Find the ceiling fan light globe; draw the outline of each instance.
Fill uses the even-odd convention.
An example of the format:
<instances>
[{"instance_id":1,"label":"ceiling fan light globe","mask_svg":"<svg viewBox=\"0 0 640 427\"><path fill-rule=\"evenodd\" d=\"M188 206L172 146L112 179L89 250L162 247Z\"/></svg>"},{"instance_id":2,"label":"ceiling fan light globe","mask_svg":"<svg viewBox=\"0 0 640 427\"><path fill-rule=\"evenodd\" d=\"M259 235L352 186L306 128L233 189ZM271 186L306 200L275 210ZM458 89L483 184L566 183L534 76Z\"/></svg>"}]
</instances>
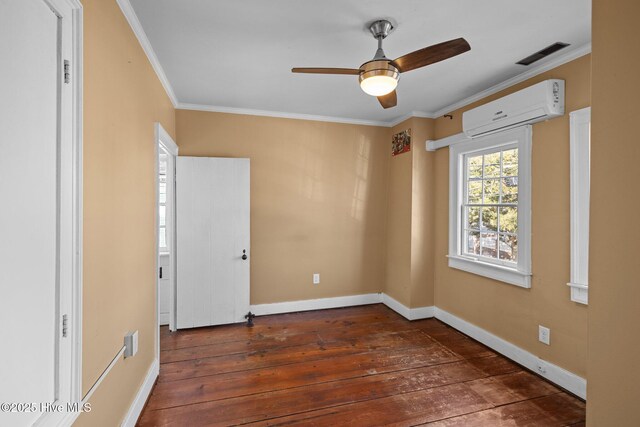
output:
<instances>
[{"instance_id":1,"label":"ceiling fan light globe","mask_svg":"<svg viewBox=\"0 0 640 427\"><path fill-rule=\"evenodd\" d=\"M360 68L361 72L359 78L360 85L363 91L369 95L378 97L386 95L392 92L396 89L398 83L399 75L398 69L391 65L389 59L375 60L375 59L364 64Z\"/></svg>"},{"instance_id":2,"label":"ceiling fan light globe","mask_svg":"<svg viewBox=\"0 0 640 427\"><path fill-rule=\"evenodd\" d=\"M398 82L396 78L390 76L382 75L375 75L361 80L360 85L363 91L369 95L378 97L379 96L387 95L396 89Z\"/></svg>"}]
</instances>

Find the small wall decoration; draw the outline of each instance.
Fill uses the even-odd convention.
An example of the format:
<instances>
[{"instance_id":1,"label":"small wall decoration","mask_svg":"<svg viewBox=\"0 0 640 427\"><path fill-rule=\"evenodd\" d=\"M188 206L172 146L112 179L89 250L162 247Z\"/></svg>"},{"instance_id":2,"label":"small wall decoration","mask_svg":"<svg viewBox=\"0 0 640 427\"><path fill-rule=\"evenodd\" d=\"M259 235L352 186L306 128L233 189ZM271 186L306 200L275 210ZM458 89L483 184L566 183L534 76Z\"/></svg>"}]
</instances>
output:
<instances>
[{"instance_id":1,"label":"small wall decoration","mask_svg":"<svg viewBox=\"0 0 640 427\"><path fill-rule=\"evenodd\" d=\"M393 135L392 140L392 157L410 151L411 141L411 129L408 129Z\"/></svg>"}]
</instances>

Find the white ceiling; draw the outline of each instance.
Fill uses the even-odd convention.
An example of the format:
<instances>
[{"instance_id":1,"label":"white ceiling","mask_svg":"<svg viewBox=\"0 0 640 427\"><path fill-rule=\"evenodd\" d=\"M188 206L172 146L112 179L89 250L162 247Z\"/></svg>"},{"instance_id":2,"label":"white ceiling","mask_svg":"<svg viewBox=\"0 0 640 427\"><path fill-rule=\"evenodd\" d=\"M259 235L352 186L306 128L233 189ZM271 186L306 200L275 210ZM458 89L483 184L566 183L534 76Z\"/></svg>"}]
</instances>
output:
<instances>
[{"instance_id":1,"label":"white ceiling","mask_svg":"<svg viewBox=\"0 0 640 427\"><path fill-rule=\"evenodd\" d=\"M390 122L416 111L430 114L544 63L588 45L591 39L591 0L404 0L400 1L360 0L131 0L135 12L180 103ZM364 24L378 18L388 18L397 27L383 43L387 57L395 58L423 47L462 36L471 44L471 51L443 62L402 74L398 87L398 107L383 111L375 98L367 95L359 88L357 76L336 76L291 74L291 67L356 67L373 57L377 44ZM529 67L514 64L519 60L557 41L568 42L571 46Z\"/></svg>"}]
</instances>

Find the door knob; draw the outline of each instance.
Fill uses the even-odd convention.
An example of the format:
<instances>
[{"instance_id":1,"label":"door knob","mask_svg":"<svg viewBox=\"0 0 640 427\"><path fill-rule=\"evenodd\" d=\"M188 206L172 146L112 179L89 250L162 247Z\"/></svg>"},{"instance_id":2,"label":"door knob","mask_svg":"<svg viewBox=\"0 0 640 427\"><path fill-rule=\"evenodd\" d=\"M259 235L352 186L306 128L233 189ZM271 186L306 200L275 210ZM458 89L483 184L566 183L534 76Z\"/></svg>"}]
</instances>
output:
<instances>
[{"instance_id":1,"label":"door knob","mask_svg":"<svg viewBox=\"0 0 640 427\"><path fill-rule=\"evenodd\" d=\"M243 254L241 258L243 259L241 260L245 260L247 259L246 250L243 250Z\"/></svg>"}]
</instances>

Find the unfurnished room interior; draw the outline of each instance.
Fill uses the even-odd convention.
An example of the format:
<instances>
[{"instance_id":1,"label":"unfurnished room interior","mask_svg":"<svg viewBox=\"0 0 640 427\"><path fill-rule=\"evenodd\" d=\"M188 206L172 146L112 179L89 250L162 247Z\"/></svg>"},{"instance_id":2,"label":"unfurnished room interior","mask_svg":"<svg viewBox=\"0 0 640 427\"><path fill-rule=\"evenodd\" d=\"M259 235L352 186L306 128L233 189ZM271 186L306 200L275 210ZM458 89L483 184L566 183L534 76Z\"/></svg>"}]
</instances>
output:
<instances>
[{"instance_id":1,"label":"unfurnished room interior","mask_svg":"<svg viewBox=\"0 0 640 427\"><path fill-rule=\"evenodd\" d=\"M0 0L0 144L0 264L2 347L0 354L0 426L230 426L234 425L385 426L541 426L640 427L640 289L638 285L640 149L637 133L640 103L640 2L633 0L399 0Z\"/></svg>"}]
</instances>

